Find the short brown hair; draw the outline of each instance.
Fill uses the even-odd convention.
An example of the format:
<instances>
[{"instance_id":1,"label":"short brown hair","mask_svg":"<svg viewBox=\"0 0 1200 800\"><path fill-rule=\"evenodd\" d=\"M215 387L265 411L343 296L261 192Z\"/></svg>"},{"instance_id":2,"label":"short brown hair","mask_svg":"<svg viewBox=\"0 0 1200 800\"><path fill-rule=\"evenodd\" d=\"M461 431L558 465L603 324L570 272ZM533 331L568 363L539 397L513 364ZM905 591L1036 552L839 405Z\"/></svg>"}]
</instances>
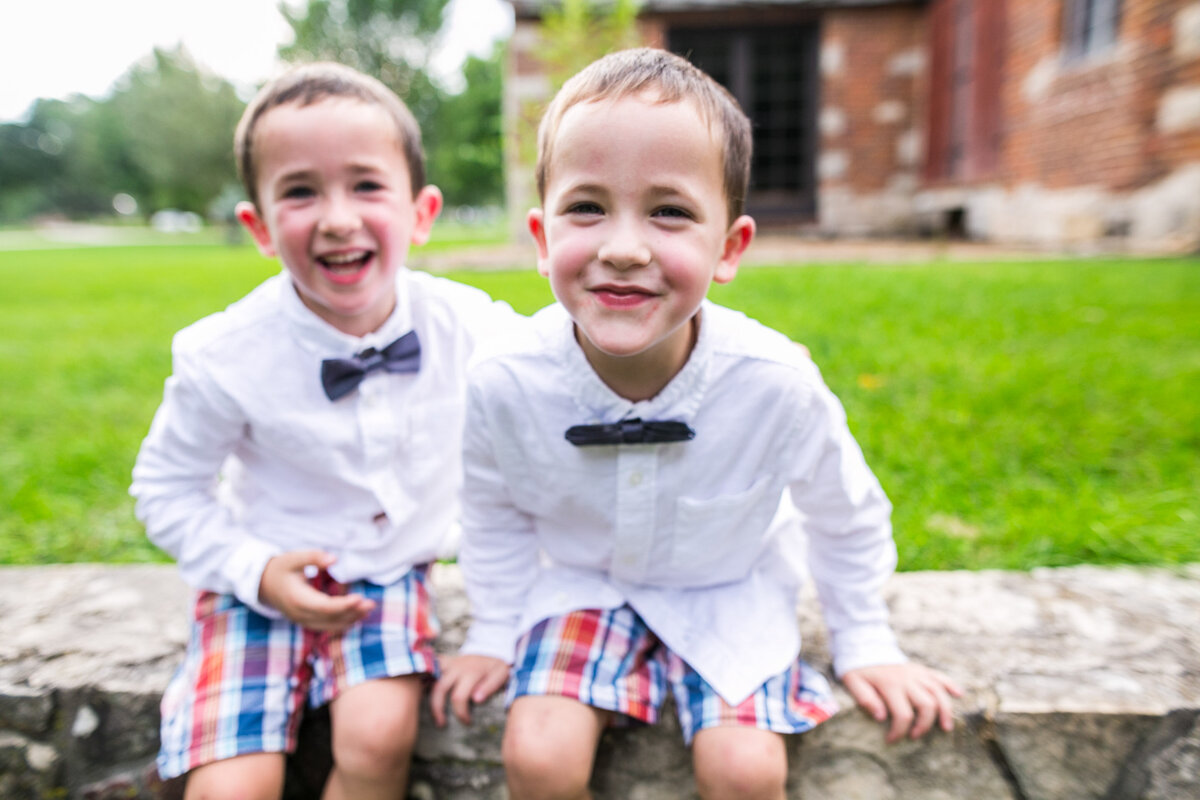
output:
<instances>
[{"instance_id":1,"label":"short brown hair","mask_svg":"<svg viewBox=\"0 0 1200 800\"><path fill-rule=\"evenodd\" d=\"M248 198L257 207L259 203L256 185L256 164L253 139L258 122L271 109L291 103L304 107L328 98L350 98L383 108L394 121L407 164L414 198L425 184L425 165L419 126L405 103L390 89L380 81L344 65L330 62L316 62L295 67L267 83L247 106L236 129L234 144L237 168Z\"/></svg>"},{"instance_id":2,"label":"short brown hair","mask_svg":"<svg viewBox=\"0 0 1200 800\"><path fill-rule=\"evenodd\" d=\"M750 122L730 93L707 74L683 58L663 50L648 48L637 48L614 53L597 60L568 80L550 103L539 125L536 177L539 196L544 203L555 136L566 111L577 104L624 97L646 91L656 92L659 104L690 100L696 103L703 119L723 138L724 188L730 222L742 214L749 182L752 141Z\"/></svg>"}]
</instances>

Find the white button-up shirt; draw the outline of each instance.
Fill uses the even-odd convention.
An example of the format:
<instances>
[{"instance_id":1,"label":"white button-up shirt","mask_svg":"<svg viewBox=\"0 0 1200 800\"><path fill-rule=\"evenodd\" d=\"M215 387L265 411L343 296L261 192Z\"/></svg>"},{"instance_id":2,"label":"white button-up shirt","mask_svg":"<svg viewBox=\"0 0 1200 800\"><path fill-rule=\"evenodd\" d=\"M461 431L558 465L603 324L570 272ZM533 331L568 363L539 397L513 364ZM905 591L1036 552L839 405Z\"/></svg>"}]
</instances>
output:
<instances>
[{"instance_id":1,"label":"white button-up shirt","mask_svg":"<svg viewBox=\"0 0 1200 800\"><path fill-rule=\"evenodd\" d=\"M364 579L385 584L445 552L457 528L461 482L461 445L466 363L479 338L512 326L519 317L504 303L494 303L480 290L421 273L402 270L397 278L397 307L381 328L360 339L337 330L303 306L286 272L271 278L224 311L200 320L177 334L173 343L173 372L134 467L131 494L151 540L178 560L184 580L194 587L232 594L262 613L278 615L258 602L259 581L267 560L281 552L308 548L326 550L338 558L329 572L340 581ZM353 393L332 403L323 392L319 372L324 358L348 357L368 347L381 348L411 330L416 330L421 345L421 370L412 374L370 373Z\"/></svg>"},{"instance_id":2,"label":"white button-up shirt","mask_svg":"<svg viewBox=\"0 0 1200 800\"><path fill-rule=\"evenodd\" d=\"M685 367L657 397L634 403L615 394L595 375L575 339L571 320L559 305L537 313L528 330L480 354L469 375L461 563L474 616L463 651L512 661L516 637L542 619L577 609L631 605L661 640L689 663L729 702L738 702L795 660L800 648L795 602L805 569L813 576L831 634L835 671L902 661L879 590L896 565L888 501L848 430L843 409L808 358L789 340L738 313L706 302L702 309L697 343ZM647 445L572 446L563 432L574 424L609 423L628 418L683 421L696 431L692 441ZM804 516L802 531L794 507Z\"/></svg>"}]
</instances>

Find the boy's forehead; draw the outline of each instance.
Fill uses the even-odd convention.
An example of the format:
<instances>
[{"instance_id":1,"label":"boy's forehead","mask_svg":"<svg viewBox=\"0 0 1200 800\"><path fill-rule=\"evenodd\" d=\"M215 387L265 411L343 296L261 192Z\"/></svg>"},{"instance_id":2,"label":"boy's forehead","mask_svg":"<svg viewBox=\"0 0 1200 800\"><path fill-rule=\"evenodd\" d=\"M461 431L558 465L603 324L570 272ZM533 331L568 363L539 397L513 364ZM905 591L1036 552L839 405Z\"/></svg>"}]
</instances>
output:
<instances>
[{"instance_id":1,"label":"boy's forehead","mask_svg":"<svg viewBox=\"0 0 1200 800\"><path fill-rule=\"evenodd\" d=\"M274 139L290 139L296 144L304 144L308 135L305 129L314 128L333 135L360 130L369 125L377 132L384 132L399 149L403 149L402 132L399 124L383 106L350 96L326 96L307 103L297 100L279 104L263 112L255 127L252 144L256 148L261 146L263 138L268 135Z\"/></svg>"},{"instance_id":2,"label":"boy's forehead","mask_svg":"<svg viewBox=\"0 0 1200 800\"><path fill-rule=\"evenodd\" d=\"M638 107L648 110L651 116L673 124L640 127L633 131L625 130L624 134L644 142L658 140L669 142L701 132L707 133L710 154L723 162L723 150L717 136L698 103L688 98L665 101L655 92L644 92L583 100L572 105L563 112L550 143L550 172L553 173L553 165L563 158L579 155L578 150L590 146L605 147L611 144L610 136L617 135L631 109L637 114Z\"/></svg>"},{"instance_id":3,"label":"boy's forehead","mask_svg":"<svg viewBox=\"0 0 1200 800\"><path fill-rule=\"evenodd\" d=\"M359 149L378 151L382 145L388 152L403 156L404 149L399 127L387 110L377 105L350 97L329 97L305 104L294 102L278 105L264 112L256 125L251 143L256 160L264 165L279 158L305 154L326 155Z\"/></svg>"}]
</instances>

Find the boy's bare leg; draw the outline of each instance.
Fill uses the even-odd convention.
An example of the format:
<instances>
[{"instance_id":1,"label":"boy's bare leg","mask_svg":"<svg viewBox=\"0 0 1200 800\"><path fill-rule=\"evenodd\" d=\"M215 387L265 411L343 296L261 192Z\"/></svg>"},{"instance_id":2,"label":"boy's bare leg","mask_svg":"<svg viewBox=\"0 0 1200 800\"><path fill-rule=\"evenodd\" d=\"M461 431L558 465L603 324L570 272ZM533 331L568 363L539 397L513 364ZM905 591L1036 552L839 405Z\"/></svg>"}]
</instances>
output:
<instances>
[{"instance_id":1,"label":"boy's bare leg","mask_svg":"<svg viewBox=\"0 0 1200 800\"><path fill-rule=\"evenodd\" d=\"M185 800L227 800L235 797L241 800L279 800L283 792L285 757L278 753L254 753L235 757L211 763L197 768L188 773L185 792Z\"/></svg>"},{"instance_id":2,"label":"boy's bare leg","mask_svg":"<svg viewBox=\"0 0 1200 800\"><path fill-rule=\"evenodd\" d=\"M503 755L510 800L587 800L590 796L588 785L600 736L611 714L569 698L550 696L522 696L515 700L509 710L503 744Z\"/></svg>"},{"instance_id":3,"label":"boy's bare leg","mask_svg":"<svg viewBox=\"0 0 1200 800\"><path fill-rule=\"evenodd\" d=\"M369 681L346 690L330 704L332 745L334 765L323 793L323 800L399 800L405 796L412 752L416 742L423 683L423 676L409 676Z\"/></svg>"},{"instance_id":4,"label":"boy's bare leg","mask_svg":"<svg viewBox=\"0 0 1200 800\"><path fill-rule=\"evenodd\" d=\"M787 775L787 756L784 737L778 733L747 727L726 726L709 728L699 731L693 739L693 761L698 791L703 800L784 800Z\"/></svg>"}]
</instances>

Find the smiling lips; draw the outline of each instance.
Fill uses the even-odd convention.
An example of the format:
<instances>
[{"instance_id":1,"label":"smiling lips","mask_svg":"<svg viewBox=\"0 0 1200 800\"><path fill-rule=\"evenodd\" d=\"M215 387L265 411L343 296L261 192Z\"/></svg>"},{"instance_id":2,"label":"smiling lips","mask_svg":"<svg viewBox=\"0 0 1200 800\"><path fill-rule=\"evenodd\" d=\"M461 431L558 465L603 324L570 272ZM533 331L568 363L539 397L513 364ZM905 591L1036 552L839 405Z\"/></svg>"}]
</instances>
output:
<instances>
[{"instance_id":1,"label":"smiling lips","mask_svg":"<svg viewBox=\"0 0 1200 800\"><path fill-rule=\"evenodd\" d=\"M635 307L657 296L655 293L643 288L635 286L625 286L604 285L593 287L590 291L602 305L609 308L618 309L623 309Z\"/></svg>"},{"instance_id":2,"label":"smiling lips","mask_svg":"<svg viewBox=\"0 0 1200 800\"><path fill-rule=\"evenodd\" d=\"M354 282L363 274L374 255L372 251L364 250L351 251L325 254L316 258L325 273L332 282L345 284Z\"/></svg>"}]
</instances>

